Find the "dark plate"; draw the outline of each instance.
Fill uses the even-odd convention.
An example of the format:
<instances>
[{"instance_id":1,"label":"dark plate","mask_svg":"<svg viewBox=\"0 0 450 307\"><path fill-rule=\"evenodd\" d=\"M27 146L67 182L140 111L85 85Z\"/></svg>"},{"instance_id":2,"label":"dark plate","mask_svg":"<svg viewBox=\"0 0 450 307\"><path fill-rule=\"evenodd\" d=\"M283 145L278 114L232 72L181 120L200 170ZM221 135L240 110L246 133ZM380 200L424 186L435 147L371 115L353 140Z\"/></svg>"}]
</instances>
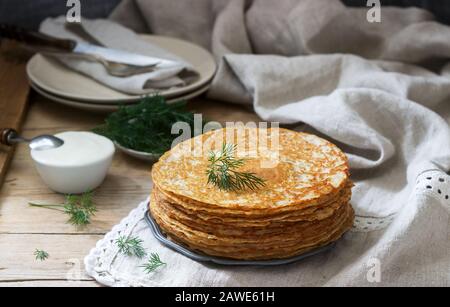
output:
<instances>
[{"instance_id":1,"label":"dark plate","mask_svg":"<svg viewBox=\"0 0 450 307\"><path fill-rule=\"evenodd\" d=\"M162 232L160 228L151 215L148 210L145 214L145 219L149 226L153 234L158 241L167 247L193 260L201 262L210 262L222 265L227 265L252 266L272 266L293 263L318 254L329 250L334 247L335 243L332 243L328 245L294 257L284 259L264 260L237 260L211 256L192 251L183 246L168 239Z\"/></svg>"}]
</instances>

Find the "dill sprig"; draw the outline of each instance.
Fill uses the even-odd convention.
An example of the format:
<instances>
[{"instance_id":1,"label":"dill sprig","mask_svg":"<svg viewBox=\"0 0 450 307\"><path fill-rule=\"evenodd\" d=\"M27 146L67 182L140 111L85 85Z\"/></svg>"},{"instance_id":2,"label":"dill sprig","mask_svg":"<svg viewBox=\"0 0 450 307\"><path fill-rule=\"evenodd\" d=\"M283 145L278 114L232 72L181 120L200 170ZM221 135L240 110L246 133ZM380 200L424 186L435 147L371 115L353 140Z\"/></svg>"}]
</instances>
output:
<instances>
[{"instance_id":1,"label":"dill sprig","mask_svg":"<svg viewBox=\"0 0 450 307\"><path fill-rule=\"evenodd\" d=\"M265 181L254 174L249 172L240 172L235 170L245 164L245 159L241 159L234 157L237 146L234 144L228 144L224 143L220 152L218 153L211 151L208 159L209 163L206 173L208 177L208 184L212 184L216 186L221 190L232 191L236 192L248 189L251 190L256 190L264 186L265 186Z\"/></svg>"},{"instance_id":2,"label":"dill sprig","mask_svg":"<svg viewBox=\"0 0 450 307\"><path fill-rule=\"evenodd\" d=\"M132 257L130 256L135 256L140 259L141 259L147 255L147 253L142 245L143 241L137 237L131 237L121 236L115 241L119 249L119 252L123 254Z\"/></svg>"},{"instance_id":3,"label":"dill sprig","mask_svg":"<svg viewBox=\"0 0 450 307\"><path fill-rule=\"evenodd\" d=\"M140 267L144 268L144 272L148 274L155 271L158 268L163 265L166 265L166 263L162 262L159 255L156 253L151 253L149 258L146 264L145 264Z\"/></svg>"},{"instance_id":4,"label":"dill sprig","mask_svg":"<svg viewBox=\"0 0 450 307\"><path fill-rule=\"evenodd\" d=\"M194 132L194 113L186 111L186 103L182 101L180 102L168 104L163 96L155 95L144 97L139 104L131 105L121 106L118 111L109 115L102 126L95 128L93 131L108 138L124 147L138 151L157 154L162 154L171 148L173 141L178 135L172 134L172 127L175 122L183 122L188 123Z\"/></svg>"},{"instance_id":5,"label":"dill sprig","mask_svg":"<svg viewBox=\"0 0 450 307\"><path fill-rule=\"evenodd\" d=\"M92 199L92 192L87 192L79 196L77 195L66 195L66 199L64 204L40 204L32 202L28 202L30 206L44 208L63 212L69 216L68 224L69 223L76 226L84 226L90 224L92 215L93 217L97 211Z\"/></svg>"},{"instance_id":6,"label":"dill sprig","mask_svg":"<svg viewBox=\"0 0 450 307\"><path fill-rule=\"evenodd\" d=\"M36 249L34 253L35 258L40 261L44 261L49 258L49 256L48 252L47 252L43 250Z\"/></svg>"}]
</instances>

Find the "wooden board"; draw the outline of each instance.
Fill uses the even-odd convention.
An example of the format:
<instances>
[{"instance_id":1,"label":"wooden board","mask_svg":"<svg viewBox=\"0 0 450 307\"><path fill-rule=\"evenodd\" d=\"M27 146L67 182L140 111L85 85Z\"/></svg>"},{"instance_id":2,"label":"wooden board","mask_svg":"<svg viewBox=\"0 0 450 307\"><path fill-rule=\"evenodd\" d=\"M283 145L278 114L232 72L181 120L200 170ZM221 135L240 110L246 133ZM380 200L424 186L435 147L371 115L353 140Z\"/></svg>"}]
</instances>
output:
<instances>
[{"instance_id":1,"label":"wooden board","mask_svg":"<svg viewBox=\"0 0 450 307\"><path fill-rule=\"evenodd\" d=\"M29 87L25 70L26 62L22 54L14 43L4 42L0 47L0 128L13 128L20 131L20 126L25 113L29 92ZM0 187L2 184L13 154L14 148L0 145Z\"/></svg>"}]
</instances>

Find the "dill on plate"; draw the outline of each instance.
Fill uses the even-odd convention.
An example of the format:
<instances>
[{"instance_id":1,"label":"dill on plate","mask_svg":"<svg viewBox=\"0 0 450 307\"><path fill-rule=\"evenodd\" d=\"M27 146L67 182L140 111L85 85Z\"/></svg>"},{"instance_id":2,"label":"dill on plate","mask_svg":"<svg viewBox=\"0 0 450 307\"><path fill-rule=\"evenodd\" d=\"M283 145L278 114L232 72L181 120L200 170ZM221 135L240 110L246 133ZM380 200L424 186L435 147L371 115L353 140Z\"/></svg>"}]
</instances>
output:
<instances>
[{"instance_id":1,"label":"dill on plate","mask_svg":"<svg viewBox=\"0 0 450 307\"><path fill-rule=\"evenodd\" d=\"M95 128L94 132L106 137L126 148L147 153L162 154L171 148L172 142L178 136L171 133L173 124L177 122L185 122L189 124L192 132L194 129L194 114L186 110L186 102L180 102L168 104L162 96L157 95L145 97L137 105L131 105L121 106L118 111L109 115L102 126Z\"/></svg>"}]
</instances>

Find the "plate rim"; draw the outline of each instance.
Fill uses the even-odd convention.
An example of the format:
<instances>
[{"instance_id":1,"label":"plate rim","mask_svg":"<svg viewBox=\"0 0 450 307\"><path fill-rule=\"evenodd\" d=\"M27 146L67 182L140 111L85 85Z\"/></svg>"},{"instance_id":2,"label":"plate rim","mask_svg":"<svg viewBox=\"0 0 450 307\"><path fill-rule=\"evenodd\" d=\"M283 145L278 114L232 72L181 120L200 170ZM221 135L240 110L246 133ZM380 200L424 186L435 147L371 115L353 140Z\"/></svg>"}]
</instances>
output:
<instances>
[{"instance_id":1,"label":"plate rim","mask_svg":"<svg viewBox=\"0 0 450 307\"><path fill-rule=\"evenodd\" d=\"M39 88L39 86L35 84L30 80L29 85L34 90L39 94L55 103L67 106L81 110L96 112L116 112L121 104L90 103L85 101L76 101L68 99L63 97L59 97L47 92L43 89ZM188 93L184 95L166 99L169 104L177 101L184 100L189 100L197 97L207 92L211 85L210 83L195 91ZM133 105L132 101L124 104ZM142 99L142 95L139 99Z\"/></svg>"},{"instance_id":2,"label":"plate rim","mask_svg":"<svg viewBox=\"0 0 450 307\"><path fill-rule=\"evenodd\" d=\"M117 149L127 155L143 161L154 162L158 161L158 160L162 155L163 154L148 153L135 150L128 148L122 145L116 141L113 141Z\"/></svg>"},{"instance_id":3,"label":"plate rim","mask_svg":"<svg viewBox=\"0 0 450 307\"><path fill-rule=\"evenodd\" d=\"M329 244L310 251L303 254L288 258L283 259L263 260L237 260L200 254L191 250L186 247L168 239L166 237L162 232L159 226L151 215L150 211L148 208L144 214L144 218L152 233L156 240L160 242L163 245L195 261L202 262L206 262L228 266L274 266L290 264L316 255L331 250L336 244L336 241ZM149 207L150 203L147 204Z\"/></svg>"},{"instance_id":4,"label":"plate rim","mask_svg":"<svg viewBox=\"0 0 450 307\"><path fill-rule=\"evenodd\" d=\"M66 99L69 99L79 101L97 101L98 104L116 101L124 103L127 102L133 102L138 100L144 95L131 95L117 91L93 79L78 72L70 70L70 68L65 68L68 70L76 74L78 74L96 83L100 86L105 87L113 91L115 91L120 95L129 96L125 98L95 98L75 95L64 93L48 86L40 81L38 77L32 72L32 66L37 61L44 56L39 53L37 53L31 57L27 63L26 68L26 72L29 80L41 88L48 92ZM202 50L208 54L208 59L204 59L215 67L209 73L210 75L199 83L195 83L178 89L180 91L170 92L174 89L159 92L162 95L169 98L176 97L196 90L203 87L206 84L210 84L217 72L218 67L213 55L212 55L210 51L198 45L182 39L166 36L159 35L141 34L140 36L144 38L169 40L181 42ZM59 66L64 64L58 63Z\"/></svg>"},{"instance_id":5,"label":"plate rim","mask_svg":"<svg viewBox=\"0 0 450 307\"><path fill-rule=\"evenodd\" d=\"M85 101L78 101L69 99L64 97L60 97L46 91L35 84L30 80L29 84L31 88L41 95L48 99L52 100L54 102L62 104L69 105L74 107L79 106L85 106L93 109L102 110L113 109L113 107L116 111L121 103L115 104L98 103ZM187 100L192 99L201 95L207 92L210 89L211 85L210 83L200 88L195 91L183 95L170 98L166 98L167 103L171 103L182 100ZM146 96L141 96L134 101L122 104L126 105L132 105L141 99Z\"/></svg>"}]
</instances>

